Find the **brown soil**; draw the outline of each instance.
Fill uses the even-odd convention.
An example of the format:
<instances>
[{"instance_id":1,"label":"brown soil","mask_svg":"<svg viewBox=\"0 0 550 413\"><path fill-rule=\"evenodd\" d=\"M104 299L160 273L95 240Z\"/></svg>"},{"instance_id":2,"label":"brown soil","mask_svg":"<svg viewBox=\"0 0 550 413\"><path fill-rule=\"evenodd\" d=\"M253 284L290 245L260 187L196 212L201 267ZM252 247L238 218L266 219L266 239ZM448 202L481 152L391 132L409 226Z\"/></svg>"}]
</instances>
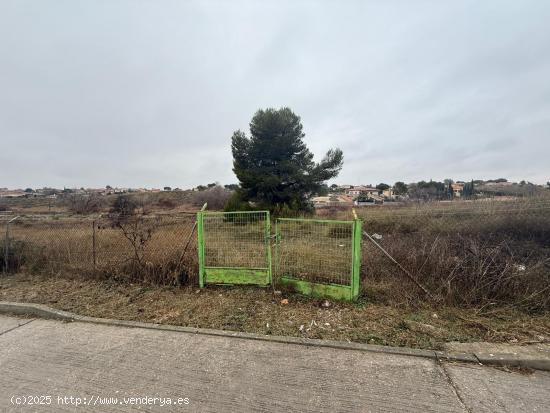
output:
<instances>
[{"instance_id":1,"label":"brown soil","mask_svg":"<svg viewBox=\"0 0 550 413\"><path fill-rule=\"evenodd\" d=\"M321 301L295 295L281 294L268 289L227 287L209 287L205 289L149 286L75 277L19 274L0 277L0 300L39 303L60 309L90 316L257 333L261 334L295 336L421 348L440 349L446 341L476 341L526 343L550 340L550 313L533 316L514 310L461 309L445 307L435 308L404 309L362 301L355 303L331 302L329 308L320 307ZM288 298L288 304L280 303Z\"/></svg>"}]
</instances>

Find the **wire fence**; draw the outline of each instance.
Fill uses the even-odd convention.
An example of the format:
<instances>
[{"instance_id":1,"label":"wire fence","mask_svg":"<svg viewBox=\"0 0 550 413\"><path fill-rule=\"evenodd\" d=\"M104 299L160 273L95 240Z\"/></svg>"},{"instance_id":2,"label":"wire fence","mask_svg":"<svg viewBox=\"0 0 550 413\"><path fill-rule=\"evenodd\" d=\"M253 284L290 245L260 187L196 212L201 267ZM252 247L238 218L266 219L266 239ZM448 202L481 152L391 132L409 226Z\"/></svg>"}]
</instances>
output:
<instances>
[{"instance_id":1,"label":"wire fence","mask_svg":"<svg viewBox=\"0 0 550 413\"><path fill-rule=\"evenodd\" d=\"M270 236L270 216L268 211L218 212L201 212L197 213L199 254L199 284L202 288L206 283L217 284L241 284L268 285L272 282Z\"/></svg>"},{"instance_id":2,"label":"wire fence","mask_svg":"<svg viewBox=\"0 0 550 413\"><path fill-rule=\"evenodd\" d=\"M275 269L277 283L293 288L298 291L310 295L327 296L344 299L355 299L359 291L360 247L360 234L361 226L359 220L349 221L298 219L287 219L281 218L276 220L276 236Z\"/></svg>"},{"instance_id":3,"label":"wire fence","mask_svg":"<svg viewBox=\"0 0 550 413\"><path fill-rule=\"evenodd\" d=\"M72 217L46 216L21 216L14 220L0 219L0 245L3 251L0 255L3 271L14 271L22 267L49 272L74 271L112 275L117 277L167 283L184 281L197 276L196 265L196 236L194 232L195 214L186 214L149 216L117 216L76 218Z\"/></svg>"},{"instance_id":4,"label":"wire fence","mask_svg":"<svg viewBox=\"0 0 550 413\"><path fill-rule=\"evenodd\" d=\"M351 280L353 252L353 221L345 222L320 221L291 219L277 219L277 228L276 273L278 277L282 275L300 280L319 283L329 283L345 285L351 285Z\"/></svg>"},{"instance_id":5,"label":"wire fence","mask_svg":"<svg viewBox=\"0 0 550 413\"><path fill-rule=\"evenodd\" d=\"M357 213L363 221L363 229L406 271L402 271L372 242L364 242L363 253L367 257L361 269L362 290L376 297L377 291L392 289L391 300L398 302L416 301L427 296L409 280L410 275L434 296L452 305L480 305L499 302L514 303L534 309L549 308L550 302L550 199L524 199L507 202L499 201L483 201L452 203L425 203L392 207L358 208Z\"/></svg>"},{"instance_id":6,"label":"wire fence","mask_svg":"<svg viewBox=\"0 0 550 413\"><path fill-rule=\"evenodd\" d=\"M550 222L550 200L523 200L516 202L493 202L487 201L420 204L356 208L364 230L419 282L433 294L453 303L474 304L491 301L520 302L536 308L548 308L550 304ZM8 224L14 215L0 214L0 270L13 271L18 268L37 271L93 273L125 278L163 283L184 282L199 283L198 231L194 231L196 215L182 214L141 216L122 220L118 217L23 216ZM273 261L275 282L283 275L296 280L321 284L349 285L352 262L350 248L350 223L315 224L302 221L281 220L277 222L278 235L268 229L272 224L265 214L255 212L248 214L205 213L203 217L204 263L206 267L226 269L261 269L264 279L269 267L269 245L276 253ZM399 268L369 240L361 245L361 292L372 297L391 286L393 296L417 301L416 287L406 280ZM326 219L352 220L350 211L324 211ZM211 281L224 281L214 270Z\"/></svg>"},{"instance_id":7,"label":"wire fence","mask_svg":"<svg viewBox=\"0 0 550 413\"><path fill-rule=\"evenodd\" d=\"M269 215L264 211L257 212L203 213L203 220L204 241L205 249L205 267L246 268L267 269L269 265L266 250L266 246Z\"/></svg>"}]
</instances>

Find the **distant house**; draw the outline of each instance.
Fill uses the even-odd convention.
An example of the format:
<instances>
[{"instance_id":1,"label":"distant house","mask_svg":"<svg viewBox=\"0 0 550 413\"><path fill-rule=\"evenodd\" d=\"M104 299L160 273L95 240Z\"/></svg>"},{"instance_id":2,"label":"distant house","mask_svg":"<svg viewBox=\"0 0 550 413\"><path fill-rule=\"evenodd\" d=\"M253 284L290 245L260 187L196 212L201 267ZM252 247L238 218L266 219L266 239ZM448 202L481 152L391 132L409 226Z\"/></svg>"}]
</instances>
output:
<instances>
[{"instance_id":1,"label":"distant house","mask_svg":"<svg viewBox=\"0 0 550 413\"><path fill-rule=\"evenodd\" d=\"M450 185L453 193L454 198L455 197L461 197L463 193L464 189L464 183L462 182L456 182L458 183L453 183Z\"/></svg>"},{"instance_id":2,"label":"distant house","mask_svg":"<svg viewBox=\"0 0 550 413\"><path fill-rule=\"evenodd\" d=\"M351 206L353 205L353 201L351 197L344 195L332 195L330 196L321 196L312 198L312 201L315 208L340 207Z\"/></svg>"},{"instance_id":3,"label":"distant house","mask_svg":"<svg viewBox=\"0 0 550 413\"><path fill-rule=\"evenodd\" d=\"M387 189L382 191L382 195L386 198L390 199L394 199L395 197L395 195L393 191L393 187L392 189L391 187Z\"/></svg>"},{"instance_id":4,"label":"distant house","mask_svg":"<svg viewBox=\"0 0 550 413\"><path fill-rule=\"evenodd\" d=\"M353 197L361 195L378 195L379 191L379 190L373 187L367 186L363 186L359 185L361 186L355 186L350 189L346 190L346 194Z\"/></svg>"},{"instance_id":5,"label":"distant house","mask_svg":"<svg viewBox=\"0 0 550 413\"><path fill-rule=\"evenodd\" d=\"M354 187L352 186L354 185L340 185L336 188L340 191L344 192Z\"/></svg>"}]
</instances>

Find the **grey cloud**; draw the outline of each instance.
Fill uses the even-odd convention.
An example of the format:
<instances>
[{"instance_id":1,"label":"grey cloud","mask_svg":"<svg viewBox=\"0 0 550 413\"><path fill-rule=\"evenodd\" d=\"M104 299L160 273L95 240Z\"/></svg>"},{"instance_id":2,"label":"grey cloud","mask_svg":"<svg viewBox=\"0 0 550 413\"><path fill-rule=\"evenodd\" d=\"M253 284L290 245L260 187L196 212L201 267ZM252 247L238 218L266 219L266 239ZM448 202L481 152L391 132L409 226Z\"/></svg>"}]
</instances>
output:
<instances>
[{"instance_id":1,"label":"grey cloud","mask_svg":"<svg viewBox=\"0 0 550 413\"><path fill-rule=\"evenodd\" d=\"M0 7L0 186L174 186L187 187L211 181L235 182L231 169L230 136L235 129L247 130L250 118L259 107L291 106L303 119L308 144L319 159L331 146L343 148L346 162L338 182L352 183L426 179L507 177L545 183L550 177L546 156L550 148L550 85L546 79L550 68L550 3L535 1L440 2L435 0L374 2L284 1L190 2L168 1L2 1Z\"/></svg>"}]
</instances>

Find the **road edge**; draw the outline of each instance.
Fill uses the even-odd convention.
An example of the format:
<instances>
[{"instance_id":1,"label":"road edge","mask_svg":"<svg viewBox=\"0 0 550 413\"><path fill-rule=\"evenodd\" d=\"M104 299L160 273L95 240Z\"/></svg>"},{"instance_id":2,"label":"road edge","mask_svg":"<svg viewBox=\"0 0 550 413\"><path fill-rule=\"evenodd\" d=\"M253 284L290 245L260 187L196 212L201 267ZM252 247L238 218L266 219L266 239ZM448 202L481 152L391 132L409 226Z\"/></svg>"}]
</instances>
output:
<instances>
[{"instance_id":1,"label":"road edge","mask_svg":"<svg viewBox=\"0 0 550 413\"><path fill-rule=\"evenodd\" d=\"M0 314L8 314L23 316L29 316L59 320L67 322L81 322L122 327L149 329L184 333L236 338L298 345L370 352L426 358L435 360L453 362L474 363L480 365L507 366L528 368L538 370L550 371L550 360L540 359L526 359L514 354L495 354L490 357L481 354L438 351L357 343L328 340L301 338L297 337L262 335L250 333L169 325L83 316L73 313L52 308L42 304L0 301Z\"/></svg>"}]
</instances>

